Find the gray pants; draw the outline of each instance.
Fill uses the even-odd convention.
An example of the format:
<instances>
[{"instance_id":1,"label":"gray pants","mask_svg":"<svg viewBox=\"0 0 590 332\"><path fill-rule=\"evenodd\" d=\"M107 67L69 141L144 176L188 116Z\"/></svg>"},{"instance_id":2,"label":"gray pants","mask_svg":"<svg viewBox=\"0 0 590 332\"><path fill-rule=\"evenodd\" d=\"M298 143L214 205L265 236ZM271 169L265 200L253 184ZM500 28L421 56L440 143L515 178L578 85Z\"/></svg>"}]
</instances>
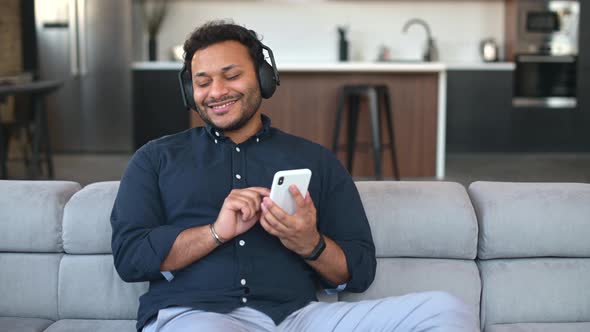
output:
<instances>
[{"instance_id":1,"label":"gray pants","mask_svg":"<svg viewBox=\"0 0 590 332\"><path fill-rule=\"evenodd\" d=\"M288 316L280 325L276 326L270 317L256 310L246 307L239 308L228 314L221 314L180 307L173 307L160 310L158 316L144 327L143 332L236 331L242 332L253 331L283 331L287 332L316 331L408 331L473 332L478 331L476 314L458 299L444 292L423 292L388 298L355 302L337 302L333 303L313 302Z\"/></svg>"}]
</instances>

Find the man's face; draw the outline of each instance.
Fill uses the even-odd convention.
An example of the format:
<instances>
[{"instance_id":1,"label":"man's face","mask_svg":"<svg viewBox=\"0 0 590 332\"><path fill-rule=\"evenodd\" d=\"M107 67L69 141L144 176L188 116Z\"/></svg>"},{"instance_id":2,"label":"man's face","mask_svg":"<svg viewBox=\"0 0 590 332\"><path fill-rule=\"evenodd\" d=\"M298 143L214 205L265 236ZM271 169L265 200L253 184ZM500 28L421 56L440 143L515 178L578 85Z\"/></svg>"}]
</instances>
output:
<instances>
[{"instance_id":1,"label":"man's face","mask_svg":"<svg viewBox=\"0 0 590 332\"><path fill-rule=\"evenodd\" d=\"M191 64L193 79L194 99L198 107L197 111L205 122L225 131L233 131L238 130L248 123L256 113L261 103L261 96L253 62L246 47L237 41L226 41L211 45L204 49L195 52Z\"/></svg>"}]
</instances>

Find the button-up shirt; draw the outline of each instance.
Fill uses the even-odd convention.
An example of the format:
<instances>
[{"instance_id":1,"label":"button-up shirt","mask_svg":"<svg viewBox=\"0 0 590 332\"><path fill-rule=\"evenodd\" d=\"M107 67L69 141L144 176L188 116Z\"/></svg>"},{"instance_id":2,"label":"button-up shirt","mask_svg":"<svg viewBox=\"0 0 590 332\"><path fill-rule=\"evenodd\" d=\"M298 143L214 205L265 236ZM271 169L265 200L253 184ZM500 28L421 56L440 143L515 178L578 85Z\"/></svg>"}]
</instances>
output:
<instances>
[{"instance_id":1,"label":"button-up shirt","mask_svg":"<svg viewBox=\"0 0 590 332\"><path fill-rule=\"evenodd\" d=\"M112 244L115 266L122 279L129 282L150 281L149 291L140 297L137 326L138 330L161 309L171 306L185 306L213 312L227 313L241 306L248 306L267 314L278 324L291 313L317 299L315 294L318 282L325 288L336 287L325 280L298 255L284 247L278 239L256 224L248 231L221 245L204 257L182 269L171 272L173 276L169 281L160 271L161 264L167 256L177 236L185 229L214 223L226 197L232 189L258 186L270 188L274 173L280 170L306 168L312 171L309 192L317 210L317 225L320 232L335 241L343 249L351 278L346 285L346 291L359 292L365 291L374 279L376 266L375 249L367 219L356 186L348 173L331 152L320 145L270 127L270 119L262 115L263 129L241 144L236 144L212 126L194 128L149 142L134 154L122 178L111 216Z\"/></svg>"}]
</instances>

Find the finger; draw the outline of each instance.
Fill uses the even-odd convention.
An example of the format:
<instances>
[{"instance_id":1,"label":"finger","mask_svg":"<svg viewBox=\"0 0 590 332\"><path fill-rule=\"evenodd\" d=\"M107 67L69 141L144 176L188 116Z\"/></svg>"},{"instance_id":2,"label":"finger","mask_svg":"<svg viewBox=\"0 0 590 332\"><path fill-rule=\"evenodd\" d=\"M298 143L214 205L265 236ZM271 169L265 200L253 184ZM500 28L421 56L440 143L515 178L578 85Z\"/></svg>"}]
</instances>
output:
<instances>
[{"instance_id":1,"label":"finger","mask_svg":"<svg viewBox=\"0 0 590 332\"><path fill-rule=\"evenodd\" d=\"M248 187L250 188L246 188L246 190L250 190L255 192L259 194L261 196L265 197L270 195L270 189L263 187Z\"/></svg>"},{"instance_id":2,"label":"finger","mask_svg":"<svg viewBox=\"0 0 590 332\"><path fill-rule=\"evenodd\" d=\"M256 212L252 218L246 219L243 221L247 224L254 223L260 220L261 214L260 210L259 212Z\"/></svg>"},{"instance_id":3,"label":"finger","mask_svg":"<svg viewBox=\"0 0 590 332\"><path fill-rule=\"evenodd\" d=\"M247 202L254 213L259 211L260 209L261 197L257 192L251 190L245 189L234 189L230 194L230 196L234 197L238 197L243 200Z\"/></svg>"},{"instance_id":4,"label":"finger","mask_svg":"<svg viewBox=\"0 0 590 332\"><path fill-rule=\"evenodd\" d=\"M237 198L245 202L251 210L253 214L254 213L258 212L260 209L260 197L258 196L254 196L254 197L250 194L246 193L242 191L234 194L236 198Z\"/></svg>"},{"instance_id":5,"label":"finger","mask_svg":"<svg viewBox=\"0 0 590 332\"><path fill-rule=\"evenodd\" d=\"M268 189L260 187L250 187L252 188L248 188L240 190L236 190L236 194L237 194L248 197L253 200L257 211L258 210L259 210L263 198L268 196L269 192Z\"/></svg>"},{"instance_id":6,"label":"finger","mask_svg":"<svg viewBox=\"0 0 590 332\"><path fill-rule=\"evenodd\" d=\"M261 226L270 234L278 237L278 233L274 227L269 223L264 214L262 216L261 214L260 222Z\"/></svg>"},{"instance_id":7,"label":"finger","mask_svg":"<svg viewBox=\"0 0 590 332\"><path fill-rule=\"evenodd\" d=\"M263 204L263 212L265 212L265 216L270 220L274 227L282 231L288 231L289 227L291 224L288 219L290 216L269 198L265 198Z\"/></svg>"},{"instance_id":8,"label":"finger","mask_svg":"<svg viewBox=\"0 0 590 332\"><path fill-rule=\"evenodd\" d=\"M296 185L291 185L289 188L289 190L296 203L297 206L301 208L305 206L305 201L298 188Z\"/></svg>"},{"instance_id":9,"label":"finger","mask_svg":"<svg viewBox=\"0 0 590 332\"><path fill-rule=\"evenodd\" d=\"M311 195L308 191L307 194L305 198L305 204L308 210L314 213L316 212L315 204L314 203L312 197L311 199Z\"/></svg>"},{"instance_id":10,"label":"finger","mask_svg":"<svg viewBox=\"0 0 590 332\"><path fill-rule=\"evenodd\" d=\"M262 201L263 197L258 192L251 190L244 190L242 191L238 194L252 201L254 205L255 210L258 211L260 210L260 205Z\"/></svg>"},{"instance_id":11,"label":"finger","mask_svg":"<svg viewBox=\"0 0 590 332\"><path fill-rule=\"evenodd\" d=\"M242 216L243 219L246 220L252 218L256 211L253 204L250 200L239 195L233 195L231 199L232 199L233 204L235 204L235 210L240 212Z\"/></svg>"}]
</instances>

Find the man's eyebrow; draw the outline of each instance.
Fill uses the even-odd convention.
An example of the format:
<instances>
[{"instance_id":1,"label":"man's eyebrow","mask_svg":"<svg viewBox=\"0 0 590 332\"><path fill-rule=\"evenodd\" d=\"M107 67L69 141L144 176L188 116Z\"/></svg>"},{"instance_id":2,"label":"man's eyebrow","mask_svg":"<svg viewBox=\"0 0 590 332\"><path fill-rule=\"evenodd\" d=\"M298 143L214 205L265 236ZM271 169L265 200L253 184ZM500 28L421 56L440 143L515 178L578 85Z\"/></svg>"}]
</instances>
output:
<instances>
[{"instance_id":1,"label":"man's eyebrow","mask_svg":"<svg viewBox=\"0 0 590 332\"><path fill-rule=\"evenodd\" d=\"M221 70L222 72L226 72L234 68L240 67L238 66L240 65L232 64L221 68ZM197 77L202 77L207 76L209 75L205 72L198 72L194 75L195 79Z\"/></svg>"}]
</instances>

